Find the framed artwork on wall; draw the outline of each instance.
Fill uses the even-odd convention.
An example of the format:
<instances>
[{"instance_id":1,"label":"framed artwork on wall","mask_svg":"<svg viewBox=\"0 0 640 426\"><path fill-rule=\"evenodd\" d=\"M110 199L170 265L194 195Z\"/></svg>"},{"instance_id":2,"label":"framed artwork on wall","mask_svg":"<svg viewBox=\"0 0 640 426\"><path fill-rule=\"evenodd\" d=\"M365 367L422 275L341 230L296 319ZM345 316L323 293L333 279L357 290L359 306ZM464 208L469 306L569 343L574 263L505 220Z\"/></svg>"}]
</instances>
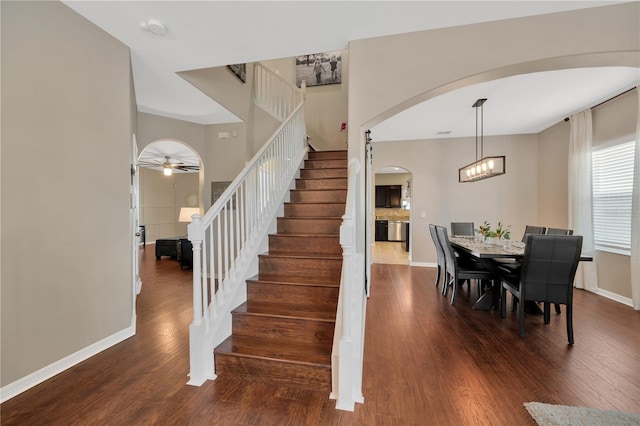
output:
<instances>
[{"instance_id":1,"label":"framed artwork on wall","mask_svg":"<svg viewBox=\"0 0 640 426\"><path fill-rule=\"evenodd\" d=\"M342 62L341 51L328 52L304 55L296 57L296 85L300 88L304 80L307 87L324 85L337 84L341 84L341 76Z\"/></svg>"},{"instance_id":2,"label":"framed artwork on wall","mask_svg":"<svg viewBox=\"0 0 640 426\"><path fill-rule=\"evenodd\" d=\"M246 63L241 63L243 64L237 64L227 65L227 68L243 83L247 82L246 81Z\"/></svg>"},{"instance_id":3,"label":"framed artwork on wall","mask_svg":"<svg viewBox=\"0 0 640 426\"><path fill-rule=\"evenodd\" d=\"M215 204L215 203L220 197L231 183L231 181L218 181L216 182L212 182L211 185L211 205Z\"/></svg>"}]
</instances>

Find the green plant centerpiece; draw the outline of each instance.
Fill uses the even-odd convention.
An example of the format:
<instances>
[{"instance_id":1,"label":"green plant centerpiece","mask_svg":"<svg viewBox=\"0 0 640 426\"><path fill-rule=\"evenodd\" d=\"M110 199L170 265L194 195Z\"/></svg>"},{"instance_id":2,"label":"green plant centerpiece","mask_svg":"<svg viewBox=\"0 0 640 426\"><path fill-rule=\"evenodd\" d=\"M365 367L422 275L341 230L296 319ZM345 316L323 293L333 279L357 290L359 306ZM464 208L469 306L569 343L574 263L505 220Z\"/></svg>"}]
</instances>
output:
<instances>
[{"instance_id":1,"label":"green plant centerpiece","mask_svg":"<svg viewBox=\"0 0 640 426\"><path fill-rule=\"evenodd\" d=\"M500 222L499 221L497 227L495 231L495 235L498 239L502 239L509 240L510 238L510 225L504 225Z\"/></svg>"},{"instance_id":2,"label":"green plant centerpiece","mask_svg":"<svg viewBox=\"0 0 640 426\"><path fill-rule=\"evenodd\" d=\"M505 225L500 222L499 221L495 230L491 230L491 225L485 220L482 225L481 225L475 230L478 234L482 235L484 239L510 240L510 225Z\"/></svg>"},{"instance_id":3,"label":"green plant centerpiece","mask_svg":"<svg viewBox=\"0 0 640 426\"><path fill-rule=\"evenodd\" d=\"M488 237L491 232L491 226L487 221L483 221L485 222L477 228L475 231L484 237Z\"/></svg>"}]
</instances>

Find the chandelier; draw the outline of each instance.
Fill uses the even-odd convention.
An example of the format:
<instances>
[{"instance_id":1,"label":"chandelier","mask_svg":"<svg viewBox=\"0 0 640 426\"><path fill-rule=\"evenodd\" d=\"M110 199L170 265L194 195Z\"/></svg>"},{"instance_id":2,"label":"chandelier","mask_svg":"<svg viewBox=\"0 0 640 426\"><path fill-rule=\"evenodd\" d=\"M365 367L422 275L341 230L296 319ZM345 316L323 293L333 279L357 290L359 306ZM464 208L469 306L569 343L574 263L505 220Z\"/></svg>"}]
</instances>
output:
<instances>
[{"instance_id":1,"label":"chandelier","mask_svg":"<svg viewBox=\"0 0 640 426\"><path fill-rule=\"evenodd\" d=\"M476 110L476 161L459 169L459 183L473 182L500 175L505 174L506 169L506 160L505 156L483 156L483 105L487 99L479 99L472 105Z\"/></svg>"}]
</instances>

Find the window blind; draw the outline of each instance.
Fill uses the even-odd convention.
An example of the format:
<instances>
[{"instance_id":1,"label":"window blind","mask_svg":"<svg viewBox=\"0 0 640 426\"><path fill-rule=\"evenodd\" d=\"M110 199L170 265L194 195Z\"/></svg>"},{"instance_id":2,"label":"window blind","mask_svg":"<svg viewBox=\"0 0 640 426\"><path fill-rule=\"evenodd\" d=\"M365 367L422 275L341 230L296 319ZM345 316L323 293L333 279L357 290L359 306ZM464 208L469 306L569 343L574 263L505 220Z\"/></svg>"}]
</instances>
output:
<instances>
[{"instance_id":1,"label":"window blind","mask_svg":"<svg viewBox=\"0 0 640 426\"><path fill-rule=\"evenodd\" d=\"M601 250L630 255L632 197L634 156L635 142L631 141L592 151L593 177L593 213L595 248Z\"/></svg>"}]
</instances>

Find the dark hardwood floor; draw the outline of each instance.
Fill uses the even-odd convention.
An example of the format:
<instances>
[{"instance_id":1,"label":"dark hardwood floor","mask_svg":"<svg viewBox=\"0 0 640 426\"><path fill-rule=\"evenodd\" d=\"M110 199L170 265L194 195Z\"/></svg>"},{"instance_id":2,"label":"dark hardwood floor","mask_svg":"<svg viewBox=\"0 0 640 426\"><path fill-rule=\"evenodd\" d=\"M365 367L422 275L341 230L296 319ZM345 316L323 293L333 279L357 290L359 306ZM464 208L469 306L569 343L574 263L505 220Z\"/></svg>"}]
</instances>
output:
<instances>
[{"instance_id":1,"label":"dark hardwood floor","mask_svg":"<svg viewBox=\"0 0 640 426\"><path fill-rule=\"evenodd\" d=\"M380 264L372 265L372 290L367 312L363 391L365 404L357 404L354 412L338 411L327 393L272 386L222 376L199 387L188 386L188 327L191 320L191 270L182 270L177 262L169 259L155 260L152 245L141 251L143 288L137 305L137 335L113 347L2 404L0 411L2 425L464 425L536 425L521 404L533 401L640 412L640 314L625 306L584 291L576 291L574 306L575 346L567 346L564 315L552 315L551 325L543 325L541 317L527 317L525 340L518 337L516 315L510 313L506 320L500 320L498 313L470 310L476 291L461 290L454 308L433 285L434 269Z\"/></svg>"}]
</instances>

